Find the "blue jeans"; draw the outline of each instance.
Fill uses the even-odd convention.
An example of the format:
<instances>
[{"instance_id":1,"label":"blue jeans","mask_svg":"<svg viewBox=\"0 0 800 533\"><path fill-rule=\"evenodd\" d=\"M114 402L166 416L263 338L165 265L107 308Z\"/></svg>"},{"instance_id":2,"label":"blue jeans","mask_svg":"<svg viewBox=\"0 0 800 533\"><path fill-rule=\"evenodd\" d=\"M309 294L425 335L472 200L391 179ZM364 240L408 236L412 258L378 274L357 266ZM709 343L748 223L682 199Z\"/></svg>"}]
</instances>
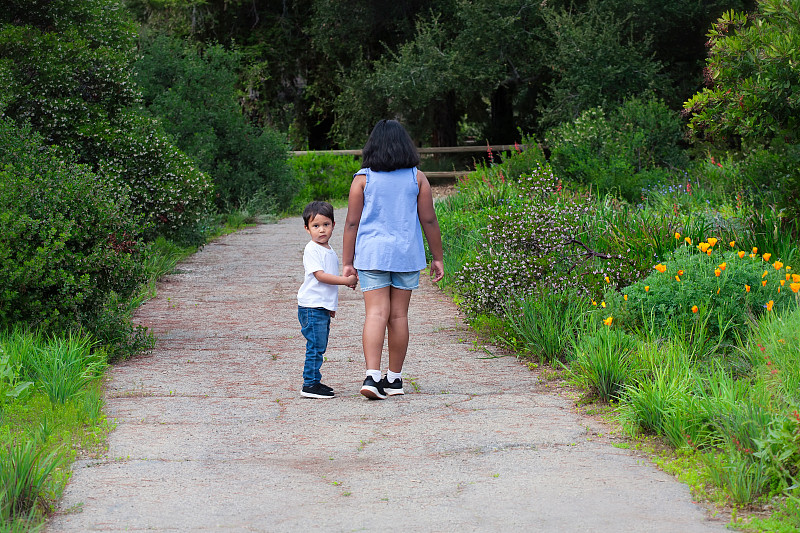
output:
<instances>
[{"instance_id":1,"label":"blue jeans","mask_svg":"<svg viewBox=\"0 0 800 533\"><path fill-rule=\"evenodd\" d=\"M331 319L329 310L322 308L311 308L298 306L298 318L301 325L301 332L307 340L305 362L303 374L303 386L310 386L321 381L320 369L323 361L323 356L327 348Z\"/></svg>"}]
</instances>

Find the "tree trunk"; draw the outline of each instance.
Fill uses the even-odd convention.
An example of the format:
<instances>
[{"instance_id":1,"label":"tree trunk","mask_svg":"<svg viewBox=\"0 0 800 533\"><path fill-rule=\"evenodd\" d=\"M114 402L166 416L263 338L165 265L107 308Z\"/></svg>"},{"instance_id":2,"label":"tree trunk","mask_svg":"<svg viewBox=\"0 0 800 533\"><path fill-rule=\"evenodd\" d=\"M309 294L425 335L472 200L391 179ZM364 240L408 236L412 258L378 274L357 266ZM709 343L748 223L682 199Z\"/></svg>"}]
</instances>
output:
<instances>
[{"instance_id":1,"label":"tree trunk","mask_svg":"<svg viewBox=\"0 0 800 533\"><path fill-rule=\"evenodd\" d=\"M491 107L491 115L488 141L493 144L510 144L516 140L516 135L513 104L514 88L506 85L499 85L492 94L490 99Z\"/></svg>"},{"instance_id":2,"label":"tree trunk","mask_svg":"<svg viewBox=\"0 0 800 533\"><path fill-rule=\"evenodd\" d=\"M433 107L433 121L432 146L436 147L447 146L456 146L457 142L457 116L455 103L456 99L454 91L449 91L442 100L434 102Z\"/></svg>"}]
</instances>

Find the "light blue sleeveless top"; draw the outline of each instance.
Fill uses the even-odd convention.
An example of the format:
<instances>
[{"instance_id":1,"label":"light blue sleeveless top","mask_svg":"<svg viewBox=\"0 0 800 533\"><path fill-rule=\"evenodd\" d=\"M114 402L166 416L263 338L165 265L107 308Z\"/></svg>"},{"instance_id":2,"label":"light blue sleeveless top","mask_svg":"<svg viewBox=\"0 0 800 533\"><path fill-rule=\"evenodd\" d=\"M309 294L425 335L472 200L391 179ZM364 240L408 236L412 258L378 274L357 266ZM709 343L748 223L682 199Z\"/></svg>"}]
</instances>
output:
<instances>
[{"instance_id":1,"label":"light blue sleeveless top","mask_svg":"<svg viewBox=\"0 0 800 533\"><path fill-rule=\"evenodd\" d=\"M416 177L417 167L400 169L389 172L376 172L364 167L354 175L365 175L364 204L356 238L354 268L361 270L382 270L394 272L405 272L420 271L427 266L417 207L419 188Z\"/></svg>"}]
</instances>

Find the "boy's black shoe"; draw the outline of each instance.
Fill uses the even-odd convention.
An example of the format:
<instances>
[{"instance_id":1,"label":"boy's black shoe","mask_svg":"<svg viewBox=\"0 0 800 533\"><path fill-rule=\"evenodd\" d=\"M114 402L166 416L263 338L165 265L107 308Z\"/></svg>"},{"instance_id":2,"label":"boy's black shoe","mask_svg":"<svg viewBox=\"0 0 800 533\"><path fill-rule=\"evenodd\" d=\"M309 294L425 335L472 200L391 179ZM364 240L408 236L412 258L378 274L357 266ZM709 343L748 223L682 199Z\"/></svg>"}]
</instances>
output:
<instances>
[{"instance_id":1,"label":"boy's black shoe","mask_svg":"<svg viewBox=\"0 0 800 533\"><path fill-rule=\"evenodd\" d=\"M403 386L401 377L397 379L393 382L389 382L387 377L385 375L381 381L381 385L387 395L403 395L404 393Z\"/></svg>"},{"instance_id":2,"label":"boy's black shoe","mask_svg":"<svg viewBox=\"0 0 800 533\"><path fill-rule=\"evenodd\" d=\"M310 386L303 386L301 393L302 396L311 398L326 399L333 398L334 396L333 390L329 387L325 386L318 382Z\"/></svg>"},{"instance_id":3,"label":"boy's black shoe","mask_svg":"<svg viewBox=\"0 0 800 533\"><path fill-rule=\"evenodd\" d=\"M361 390L360 388L360 393L366 397L373 400L381 399L385 399L386 395L382 386L383 379L376 383L371 376L367 376L364 381Z\"/></svg>"}]
</instances>

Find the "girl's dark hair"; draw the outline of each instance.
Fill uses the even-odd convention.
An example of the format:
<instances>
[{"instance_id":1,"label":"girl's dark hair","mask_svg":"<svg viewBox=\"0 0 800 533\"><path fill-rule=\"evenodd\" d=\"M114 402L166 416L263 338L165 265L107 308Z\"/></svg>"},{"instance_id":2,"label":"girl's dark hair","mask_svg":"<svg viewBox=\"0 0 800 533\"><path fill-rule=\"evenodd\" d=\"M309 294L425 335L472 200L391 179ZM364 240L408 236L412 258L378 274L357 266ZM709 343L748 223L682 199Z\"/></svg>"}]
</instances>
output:
<instances>
[{"instance_id":1,"label":"girl's dark hair","mask_svg":"<svg viewBox=\"0 0 800 533\"><path fill-rule=\"evenodd\" d=\"M411 138L403 126L398 121L385 119L378 122L373 129L362 151L362 167L381 172L387 172L402 168L418 167L420 160L418 152Z\"/></svg>"},{"instance_id":2,"label":"girl's dark hair","mask_svg":"<svg viewBox=\"0 0 800 533\"><path fill-rule=\"evenodd\" d=\"M333 207L330 203L322 201L311 201L304 209L302 216L304 222L304 226L308 227L309 222L318 215L322 215L328 218L333 222L335 222L334 217L334 211Z\"/></svg>"}]
</instances>

